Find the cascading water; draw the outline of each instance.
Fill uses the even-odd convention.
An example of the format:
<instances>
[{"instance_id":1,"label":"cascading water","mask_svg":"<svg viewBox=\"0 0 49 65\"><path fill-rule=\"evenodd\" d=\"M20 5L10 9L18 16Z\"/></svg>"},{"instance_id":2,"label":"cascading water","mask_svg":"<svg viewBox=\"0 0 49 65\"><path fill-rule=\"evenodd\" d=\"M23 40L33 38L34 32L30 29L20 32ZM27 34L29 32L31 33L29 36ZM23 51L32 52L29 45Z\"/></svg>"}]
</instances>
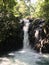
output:
<instances>
[{"instance_id":1,"label":"cascading water","mask_svg":"<svg viewBox=\"0 0 49 65\"><path fill-rule=\"evenodd\" d=\"M23 49L20 50L19 53L23 53L31 49L28 48L30 48L29 45L29 41L28 34L29 24L30 24L29 20L25 19L23 20L24 24L23 29L24 34L23 43Z\"/></svg>"},{"instance_id":2,"label":"cascading water","mask_svg":"<svg viewBox=\"0 0 49 65\"><path fill-rule=\"evenodd\" d=\"M23 28L24 34L23 45L23 49L27 49L29 47L29 43L28 34L29 23L30 25L29 20L25 20L24 23L25 24Z\"/></svg>"}]
</instances>

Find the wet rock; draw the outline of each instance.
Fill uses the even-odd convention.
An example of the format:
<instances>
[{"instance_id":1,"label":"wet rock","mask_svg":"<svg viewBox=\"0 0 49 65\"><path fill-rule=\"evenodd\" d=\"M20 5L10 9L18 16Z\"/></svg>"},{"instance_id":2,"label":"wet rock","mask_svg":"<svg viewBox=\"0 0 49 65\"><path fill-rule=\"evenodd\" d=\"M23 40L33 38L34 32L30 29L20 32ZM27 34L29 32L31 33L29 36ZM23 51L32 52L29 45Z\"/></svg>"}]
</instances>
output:
<instances>
[{"instance_id":1,"label":"wet rock","mask_svg":"<svg viewBox=\"0 0 49 65\"><path fill-rule=\"evenodd\" d=\"M49 40L49 35L48 35L49 33L46 33L44 32L44 28L43 27L45 25L45 21L41 19L36 19L31 22L30 26L29 26L29 32L28 33L29 33L29 41L30 41L30 44L32 49L33 48L35 50L39 52L41 51L42 53L49 53L49 42L48 42L45 40L45 37L47 40ZM36 32L36 30L39 30L39 35L38 35L39 38L38 38L38 40L36 39L36 37L35 37L35 32ZM48 29L45 30L48 31ZM41 45L41 43L43 44ZM46 27L47 28L47 27ZM43 42L42 42L43 41ZM46 41L46 42L45 41Z\"/></svg>"}]
</instances>

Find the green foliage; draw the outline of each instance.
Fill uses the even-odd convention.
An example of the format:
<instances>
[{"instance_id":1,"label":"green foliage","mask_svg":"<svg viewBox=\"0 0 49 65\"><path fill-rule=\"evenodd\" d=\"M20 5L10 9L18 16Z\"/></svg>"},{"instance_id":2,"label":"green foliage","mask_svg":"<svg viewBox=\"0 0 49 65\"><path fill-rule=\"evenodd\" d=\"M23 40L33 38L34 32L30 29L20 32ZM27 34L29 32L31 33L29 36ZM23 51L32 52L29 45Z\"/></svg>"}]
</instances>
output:
<instances>
[{"instance_id":1,"label":"green foliage","mask_svg":"<svg viewBox=\"0 0 49 65\"><path fill-rule=\"evenodd\" d=\"M19 20L18 17L15 17L13 11L14 11L14 7L17 4L17 2L15 2L15 0L0 0L0 42L5 40L8 36L10 36L10 35L15 35L15 31L14 30L17 30L17 28L19 23L18 22L19 22ZM12 31L13 30L13 31Z\"/></svg>"},{"instance_id":2,"label":"green foliage","mask_svg":"<svg viewBox=\"0 0 49 65\"><path fill-rule=\"evenodd\" d=\"M42 7L43 15L44 17L48 22L49 18L49 1L47 0L48 1L45 0L44 5Z\"/></svg>"},{"instance_id":3,"label":"green foliage","mask_svg":"<svg viewBox=\"0 0 49 65\"><path fill-rule=\"evenodd\" d=\"M49 19L49 0L38 0L36 10L35 8L35 13L37 17L44 18L47 22Z\"/></svg>"}]
</instances>

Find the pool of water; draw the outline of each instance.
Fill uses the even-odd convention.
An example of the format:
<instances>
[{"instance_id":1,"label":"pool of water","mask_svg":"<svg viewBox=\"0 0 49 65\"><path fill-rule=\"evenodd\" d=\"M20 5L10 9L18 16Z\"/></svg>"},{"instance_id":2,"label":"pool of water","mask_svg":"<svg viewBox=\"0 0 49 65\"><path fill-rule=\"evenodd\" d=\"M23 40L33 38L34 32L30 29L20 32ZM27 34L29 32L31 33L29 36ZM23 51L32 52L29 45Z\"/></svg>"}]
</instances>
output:
<instances>
[{"instance_id":1,"label":"pool of water","mask_svg":"<svg viewBox=\"0 0 49 65\"><path fill-rule=\"evenodd\" d=\"M7 54L9 55L6 55L2 57L0 57L0 65L49 65L49 54L43 54L37 53L32 50L23 50L16 52L17 51Z\"/></svg>"}]
</instances>

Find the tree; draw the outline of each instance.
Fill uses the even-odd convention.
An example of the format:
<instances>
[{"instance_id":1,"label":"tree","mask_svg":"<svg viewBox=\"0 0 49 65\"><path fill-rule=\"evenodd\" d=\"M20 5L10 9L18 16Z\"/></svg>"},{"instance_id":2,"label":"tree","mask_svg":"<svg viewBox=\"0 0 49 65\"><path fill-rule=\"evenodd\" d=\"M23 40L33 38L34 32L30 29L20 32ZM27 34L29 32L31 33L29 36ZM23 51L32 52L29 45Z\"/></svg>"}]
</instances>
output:
<instances>
[{"instance_id":1,"label":"tree","mask_svg":"<svg viewBox=\"0 0 49 65\"><path fill-rule=\"evenodd\" d=\"M2 54L6 52L4 51L8 52L6 51L11 51L16 49L17 50L20 46L20 49L23 41L22 40L22 33L24 32L20 32L23 30L21 30L21 26L19 22L20 16L19 12L19 10L17 14L17 7L18 3L17 0L0 0L0 53L2 53ZM15 15L19 15L19 16L15 16ZM15 12L16 10L16 14ZM18 45L19 45L19 46L18 47Z\"/></svg>"},{"instance_id":2,"label":"tree","mask_svg":"<svg viewBox=\"0 0 49 65\"><path fill-rule=\"evenodd\" d=\"M8 35L12 34L12 32L10 33L9 29L11 29L11 27L17 29L18 21L18 17L17 19L14 15L14 6L18 3L14 1L16 0L0 0L0 42L6 39L6 36L10 36ZM6 31L6 32L5 33L5 31ZM14 33L15 33L15 32L14 31Z\"/></svg>"}]
</instances>

